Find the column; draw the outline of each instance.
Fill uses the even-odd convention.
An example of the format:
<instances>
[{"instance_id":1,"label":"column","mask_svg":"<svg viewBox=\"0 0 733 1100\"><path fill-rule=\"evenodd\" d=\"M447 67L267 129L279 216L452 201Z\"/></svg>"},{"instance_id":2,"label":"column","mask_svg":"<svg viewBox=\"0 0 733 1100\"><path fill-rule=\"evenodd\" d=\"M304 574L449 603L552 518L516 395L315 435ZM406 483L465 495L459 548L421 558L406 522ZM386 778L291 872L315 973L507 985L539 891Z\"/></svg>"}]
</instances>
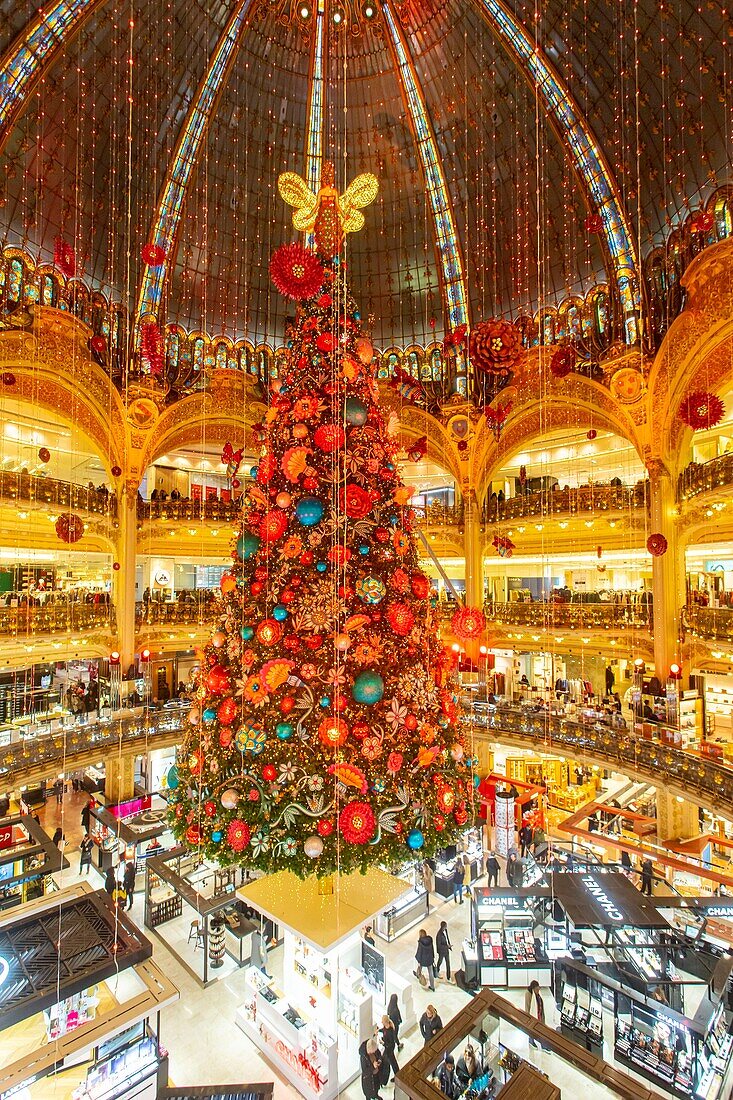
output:
<instances>
[{"instance_id":1,"label":"column","mask_svg":"<svg viewBox=\"0 0 733 1100\"><path fill-rule=\"evenodd\" d=\"M696 838L700 834L698 808L694 803L673 795L658 787L657 792L657 834L660 841L676 839L685 840Z\"/></svg>"},{"instance_id":2,"label":"column","mask_svg":"<svg viewBox=\"0 0 733 1100\"><path fill-rule=\"evenodd\" d=\"M135 656L135 580L137 537L137 484L128 481L119 497L118 510L119 528L117 546L118 558L121 568L115 573L114 598L116 614L118 646L123 677Z\"/></svg>"},{"instance_id":3,"label":"column","mask_svg":"<svg viewBox=\"0 0 733 1100\"><path fill-rule=\"evenodd\" d=\"M650 480L650 533L661 533L667 540L667 550L662 556L652 556L653 614L653 636L655 672L661 683L665 684L671 663L680 658L678 641L681 609L684 603L684 560L678 561L681 551L677 543L674 519L675 499L673 482L669 472L660 460L652 460L648 465Z\"/></svg>"},{"instance_id":4,"label":"column","mask_svg":"<svg viewBox=\"0 0 733 1100\"><path fill-rule=\"evenodd\" d=\"M112 805L131 800L134 796L134 770L135 754L117 755L105 758L105 797Z\"/></svg>"},{"instance_id":5,"label":"column","mask_svg":"<svg viewBox=\"0 0 733 1100\"><path fill-rule=\"evenodd\" d=\"M464 500L464 541L465 563L466 593L466 605L473 607L482 607L484 602L483 553L482 549L481 510L474 491L470 490L466 494Z\"/></svg>"}]
</instances>

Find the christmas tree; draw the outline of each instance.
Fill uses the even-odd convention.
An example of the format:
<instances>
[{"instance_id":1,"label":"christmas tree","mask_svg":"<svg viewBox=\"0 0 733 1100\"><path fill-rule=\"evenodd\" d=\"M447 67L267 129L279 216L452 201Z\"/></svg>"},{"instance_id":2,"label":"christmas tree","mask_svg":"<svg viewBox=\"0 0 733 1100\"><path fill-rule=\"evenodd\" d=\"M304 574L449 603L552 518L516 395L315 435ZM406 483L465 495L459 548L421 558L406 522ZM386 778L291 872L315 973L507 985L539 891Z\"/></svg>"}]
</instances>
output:
<instances>
[{"instance_id":1,"label":"christmas tree","mask_svg":"<svg viewBox=\"0 0 733 1100\"><path fill-rule=\"evenodd\" d=\"M234 538L231 567L222 579L222 613L201 661L186 737L170 779L173 830L186 845L223 865L238 863L270 872L287 869L301 875L366 870L371 864L396 865L411 855L427 856L450 843L468 818L473 783L457 724L457 701L449 682L452 663L438 639L429 600L430 584L419 566L407 490L396 467L396 450L379 408L372 366L373 350L348 291L341 253L344 234L363 225L361 210L377 194L374 176L359 176L341 196L324 168L325 179L317 196L293 173L280 178L281 193L296 209L293 225L315 237L315 251L293 243L275 251L270 270L277 289L299 302L290 332L288 366L271 388L270 407L261 427L262 452L243 500L240 527Z\"/></svg>"}]
</instances>

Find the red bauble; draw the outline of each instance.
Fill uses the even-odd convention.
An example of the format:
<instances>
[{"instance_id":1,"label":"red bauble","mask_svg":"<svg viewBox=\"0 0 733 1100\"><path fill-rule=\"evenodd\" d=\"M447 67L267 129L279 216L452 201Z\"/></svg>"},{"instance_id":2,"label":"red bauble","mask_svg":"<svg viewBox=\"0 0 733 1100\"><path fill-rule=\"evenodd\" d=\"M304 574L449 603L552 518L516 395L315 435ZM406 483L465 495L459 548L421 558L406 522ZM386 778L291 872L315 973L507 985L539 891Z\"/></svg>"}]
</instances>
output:
<instances>
[{"instance_id":1,"label":"red bauble","mask_svg":"<svg viewBox=\"0 0 733 1100\"><path fill-rule=\"evenodd\" d=\"M315 254L297 243L280 246L273 254L270 263L270 275L275 286L284 296L296 300L303 300L313 297L320 289L324 279L324 271Z\"/></svg>"},{"instance_id":2,"label":"red bauble","mask_svg":"<svg viewBox=\"0 0 733 1100\"><path fill-rule=\"evenodd\" d=\"M404 721L404 725L408 730L412 730L416 729L417 725L417 718L412 714L408 714Z\"/></svg>"},{"instance_id":3,"label":"red bauble","mask_svg":"<svg viewBox=\"0 0 733 1100\"><path fill-rule=\"evenodd\" d=\"M250 585L250 593L253 597L257 597L263 590L264 586L261 581L253 581Z\"/></svg>"},{"instance_id":4,"label":"red bauble","mask_svg":"<svg viewBox=\"0 0 733 1100\"><path fill-rule=\"evenodd\" d=\"M354 801L346 804L339 814L338 821L339 830L347 842L357 844L367 844L372 838L376 830L376 822L373 810L368 802Z\"/></svg>"},{"instance_id":5,"label":"red bauble","mask_svg":"<svg viewBox=\"0 0 733 1100\"><path fill-rule=\"evenodd\" d=\"M258 580L262 581L266 580L268 576L268 569L266 565L260 565L255 568L253 576Z\"/></svg>"},{"instance_id":6,"label":"red bauble","mask_svg":"<svg viewBox=\"0 0 733 1100\"><path fill-rule=\"evenodd\" d=\"M335 344L334 336L330 331L321 333L317 338L316 343L318 350L324 353L329 353L333 351Z\"/></svg>"},{"instance_id":7,"label":"red bauble","mask_svg":"<svg viewBox=\"0 0 733 1100\"><path fill-rule=\"evenodd\" d=\"M346 742L349 732L349 728L345 721L337 717L325 717L319 725L319 737L322 743L328 748L337 748L341 746Z\"/></svg>"},{"instance_id":8,"label":"red bauble","mask_svg":"<svg viewBox=\"0 0 733 1100\"><path fill-rule=\"evenodd\" d=\"M321 635L310 635L305 639L305 643L307 647L313 650L319 649L322 643L323 639Z\"/></svg>"},{"instance_id":9,"label":"red bauble","mask_svg":"<svg viewBox=\"0 0 733 1100\"><path fill-rule=\"evenodd\" d=\"M299 562L304 565L308 566L312 565L314 558L313 551L305 551L299 556Z\"/></svg>"},{"instance_id":10,"label":"red bauble","mask_svg":"<svg viewBox=\"0 0 733 1100\"><path fill-rule=\"evenodd\" d=\"M237 704L233 697L228 697L221 702L217 709L217 718L222 725L227 726L232 723L237 716Z\"/></svg>"},{"instance_id":11,"label":"red bauble","mask_svg":"<svg viewBox=\"0 0 733 1100\"><path fill-rule=\"evenodd\" d=\"M229 689L231 682L230 676L228 670L220 665L215 665L208 674L206 683L209 691L215 694L223 694Z\"/></svg>"},{"instance_id":12,"label":"red bauble","mask_svg":"<svg viewBox=\"0 0 733 1100\"><path fill-rule=\"evenodd\" d=\"M468 814L465 807L465 803L461 803L456 809L453 816L455 821L458 826L462 826L466 824L468 820Z\"/></svg>"},{"instance_id":13,"label":"red bauble","mask_svg":"<svg viewBox=\"0 0 733 1100\"><path fill-rule=\"evenodd\" d=\"M45 447L41 447L38 452L39 460L43 463L47 463L50 459L51 453L49 449Z\"/></svg>"},{"instance_id":14,"label":"red bauble","mask_svg":"<svg viewBox=\"0 0 733 1100\"><path fill-rule=\"evenodd\" d=\"M596 439L597 435L597 431L594 429L590 429L586 434L586 438L591 441Z\"/></svg>"},{"instance_id":15,"label":"red bauble","mask_svg":"<svg viewBox=\"0 0 733 1100\"><path fill-rule=\"evenodd\" d=\"M333 822L328 819L319 819L316 827L318 834L322 837L326 837L332 834L334 827Z\"/></svg>"},{"instance_id":16,"label":"red bauble","mask_svg":"<svg viewBox=\"0 0 733 1100\"><path fill-rule=\"evenodd\" d=\"M668 542L665 536L660 533L652 533L648 538L646 544L648 552L653 556L658 557L663 556L666 552L668 548Z\"/></svg>"},{"instance_id":17,"label":"red bauble","mask_svg":"<svg viewBox=\"0 0 733 1100\"><path fill-rule=\"evenodd\" d=\"M470 334L469 348L472 365L479 371L507 375L522 354L521 335L519 329L509 322L497 319L478 323Z\"/></svg>"},{"instance_id":18,"label":"red bauble","mask_svg":"<svg viewBox=\"0 0 733 1100\"><path fill-rule=\"evenodd\" d=\"M297 635L289 634L284 637L283 642L284 647L290 652L296 653L301 648L301 640Z\"/></svg>"},{"instance_id":19,"label":"red bauble","mask_svg":"<svg viewBox=\"0 0 733 1100\"><path fill-rule=\"evenodd\" d=\"M227 841L231 849L236 852L240 852L244 850L249 843L251 835L250 829L247 823L239 819L233 819L230 823L227 830Z\"/></svg>"},{"instance_id":20,"label":"red bauble","mask_svg":"<svg viewBox=\"0 0 733 1100\"><path fill-rule=\"evenodd\" d=\"M433 818L433 826L436 831L440 832L444 829L445 825L445 820L443 816L439 814L435 814Z\"/></svg>"},{"instance_id":21,"label":"red bauble","mask_svg":"<svg viewBox=\"0 0 733 1100\"><path fill-rule=\"evenodd\" d=\"M280 538L284 533L288 525L287 515L280 508L275 508L269 510L262 518L259 528L259 534L261 539L265 542L273 542Z\"/></svg>"},{"instance_id":22,"label":"red bauble","mask_svg":"<svg viewBox=\"0 0 733 1100\"><path fill-rule=\"evenodd\" d=\"M118 465L113 465L111 468L111 474L115 477L119 477L122 473L122 468Z\"/></svg>"},{"instance_id":23,"label":"red bauble","mask_svg":"<svg viewBox=\"0 0 733 1100\"><path fill-rule=\"evenodd\" d=\"M452 617L451 626L453 633L462 640L471 640L479 637L486 628L486 620L483 612L480 608L470 607L465 607L457 610Z\"/></svg>"},{"instance_id":24,"label":"red bauble","mask_svg":"<svg viewBox=\"0 0 733 1100\"><path fill-rule=\"evenodd\" d=\"M571 373L574 368L576 360L576 353L574 347L567 345L556 350L551 359L550 364L550 371L553 376L561 379Z\"/></svg>"},{"instance_id":25,"label":"red bauble","mask_svg":"<svg viewBox=\"0 0 733 1100\"><path fill-rule=\"evenodd\" d=\"M402 602L394 602L389 605L387 609L386 616L388 622L394 633L400 636L406 636L411 630L415 621L415 617L411 608L406 604Z\"/></svg>"},{"instance_id":26,"label":"red bauble","mask_svg":"<svg viewBox=\"0 0 733 1100\"><path fill-rule=\"evenodd\" d=\"M678 415L683 422L694 430L708 429L719 423L724 416L725 408L723 401L715 394L705 391L694 391L686 396L679 408Z\"/></svg>"},{"instance_id":27,"label":"red bauble","mask_svg":"<svg viewBox=\"0 0 733 1100\"><path fill-rule=\"evenodd\" d=\"M430 584L428 579L423 573L414 573L411 580L411 585L413 593L418 599L423 599L428 596L430 589Z\"/></svg>"},{"instance_id":28,"label":"red bauble","mask_svg":"<svg viewBox=\"0 0 733 1100\"><path fill-rule=\"evenodd\" d=\"M340 425L332 424L323 424L316 429L313 437L313 441L316 447L327 453L331 453L340 449L345 444L345 434L344 430Z\"/></svg>"},{"instance_id":29,"label":"red bauble","mask_svg":"<svg viewBox=\"0 0 733 1100\"><path fill-rule=\"evenodd\" d=\"M204 811L207 816L212 817L216 815L217 809L216 804L211 801L206 801L204 804Z\"/></svg>"},{"instance_id":30,"label":"red bauble","mask_svg":"<svg viewBox=\"0 0 733 1100\"><path fill-rule=\"evenodd\" d=\"M322 293L319 297L317 301L317 305L321 308L326 309L330 307L332 303L332 299L331 295L327 293Z\"/></svg>"},{"instance_id":31,"label":"red bauble","mask_svg":"<svg viewBox=\"0 0 733 1100\"><path fill-rule=\"evenodd\" d=\"M375 537L377 541L381 543L385 543L389 541L390 537L390 533L388 529L384 527L377 527L374 532Z\"/></svg>"},{"instance_id":32,"label":"red bauble","mask_svg":"<svg viewBox=\"0 0 733 1100\"><path fill-rule=\"evenodd\" d=\"M318 479L313 477L308 476L303 479L303 488L310 491L314 490L318 488Z\"/></svg>"},{"instance_id":33,"label":"red bauble","mask_svg":"<svg viewBox=\"0 0 733 1100\"><path fill-rule=\"evenodd\" d=\"M294 697L290 696L284 696L280 701L280 710L283 715L287 715L293 710L295 703Z\"/></svg>"},{"instance_id":34,"label":"red bauble","mask_svg":"<svg viewBox=\"0 0 733 1100\"><path fill-rule=\"evenodd\" d=\"M105 337L100 335L94 335L89 342L89 347L93 354L98 357L105 357L107 350L107 342Z\"/></svg>"},{"instance_id":35,"label":"red bauble","mask_svg":"<svg viewBox=\"0 0 733 1100\"><path fill-rule=\"evenodd\" d=\"M352 727L352 735L358 740L362 740L371 733L371 728L369 724L365 722L357 722Z\"/></svg>"},{"instance_id":36,"label":"red bauble","mask_svg":"<svg viewBox=\"0 0 733 1100\"><path fill-rule=\"evenodd\" d=\"M112 567L114 571L119 571L121 568L121 563L114 561Z\"/></svg>"},{"instance_id":37,"label":"red bauble","mask_svg":"<svg viewBox=\"0 0 733 1100\"><path fill-rule=\"evenodd\" d=\"M274 781L277 777L277 770L274 765L268 764L263 767L262 771L262 775L264 779L268 782Z\"/></svg>"},{"instance_id":38,"label":"red bauble","mask_svg":"<svg viewBox=\"0 0 733 1100\"><path fill-rule=\"evenodd\" d=\"M164 263L167 254L165 249L160 245L153 243L149 243L144 246L141 253L142 258L145 264L151 267L159 267Z\"/></svg>"},{"instance_id":39,"label":"red bauble","mask_svg":"<svg viewBox=\"0 0 733 1100\"><path fill-rule=\"evenodd\" d=\"M80 517L72 513L64 513L56 519L55 528L57 536L64 542L70 544L76 543L81 539L84 530L84 526Z\"/></svg>"}]
</instances>

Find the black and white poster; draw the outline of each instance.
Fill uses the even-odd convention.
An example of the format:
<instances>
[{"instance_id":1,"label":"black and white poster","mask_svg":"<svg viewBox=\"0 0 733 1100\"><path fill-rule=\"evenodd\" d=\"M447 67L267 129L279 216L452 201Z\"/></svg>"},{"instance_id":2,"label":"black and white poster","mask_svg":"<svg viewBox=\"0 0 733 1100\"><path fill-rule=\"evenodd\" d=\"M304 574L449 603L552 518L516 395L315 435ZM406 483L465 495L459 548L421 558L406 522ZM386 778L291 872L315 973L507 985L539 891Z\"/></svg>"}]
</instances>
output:
<instances>
[{"instance_id":1,"label":"black and white poster","mask_svg":"<svg viewBox=\"0 0 733 1100\"><path fill-rule=\"evenodd\" d=\"M385 956L373 946L366 942L362 941L361 946L361 964L365 975L366 983L383 998L385 987Z\"/></svg>"}]
</instances>

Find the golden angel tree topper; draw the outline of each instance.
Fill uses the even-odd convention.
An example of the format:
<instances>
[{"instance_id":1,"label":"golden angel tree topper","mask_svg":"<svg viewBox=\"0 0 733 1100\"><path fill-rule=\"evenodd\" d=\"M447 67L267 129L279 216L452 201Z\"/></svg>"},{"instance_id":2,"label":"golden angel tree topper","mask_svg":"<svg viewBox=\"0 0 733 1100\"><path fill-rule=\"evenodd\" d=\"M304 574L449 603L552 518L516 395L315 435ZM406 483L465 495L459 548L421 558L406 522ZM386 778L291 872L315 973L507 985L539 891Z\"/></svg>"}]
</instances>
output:
<instances>
[{"instance_id":1,"label":"golden angel tree topper","mask_svg":"<svg viewBox=\"0 0 733 1100\"><path fill-rule=\"evenodd\" d=\"M376 196L374 176L359 176L342 196L328 173L317 196L298 177L288 174L280 180L281 192L296 209L294 220L299 230L314 234L316 251L289 244L275 254L271 268L280 288L299 300L287 365L271 389L269 410L260 429L265 441L245 497L232 549L232 565L222 579L221 613L201 663L185 741L169 780L173 826L179 839L222 864L240 863L270 872L287 868L301 875L365 870L372 863L397 864L409 856L428 855L450 843L471 812L472 774L457 725L457 700L449 680L452 663L438 639L430 603L430 584L418 561L409 494L396 467L395 451L378 405L371 346L347 288L340 256L344 234L364 224L360 209Z\"/></svg>"}]
</instances>

